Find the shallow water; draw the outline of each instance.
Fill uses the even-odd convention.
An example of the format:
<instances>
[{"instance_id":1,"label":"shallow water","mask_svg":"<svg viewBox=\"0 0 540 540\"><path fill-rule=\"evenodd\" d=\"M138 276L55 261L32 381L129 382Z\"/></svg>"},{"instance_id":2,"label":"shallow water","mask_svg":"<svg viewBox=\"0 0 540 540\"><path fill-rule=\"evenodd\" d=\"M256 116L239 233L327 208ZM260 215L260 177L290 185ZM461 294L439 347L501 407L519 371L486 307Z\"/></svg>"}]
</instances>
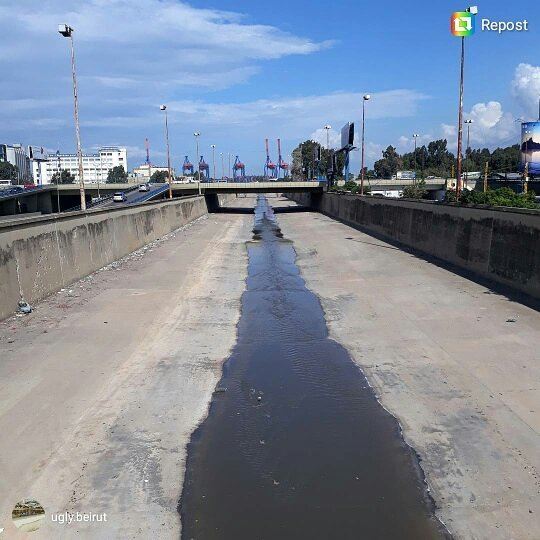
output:
<instances>
[{"instance_id":1,"label":"shallow water","mask_svg":"<svg viewBox=\"0 0 540 540\"><path fill-rule=\"evenodd\" d=\"M415 454L404 442L397 422L377 401L365 378L343 347L329 338L322 308L317 297L307 289L295 263L296 255L292 244L282 238L272 210L264 197L259 196L255 210L254 242L248 243L249 265L236 346L223 369L223 376L215 392L208 417L193 434L188 449L187 468L180 506L183 539L271 540L278 539L423 539L446 538L447 534L435 517Z\"/></svg>"}]
</instances>

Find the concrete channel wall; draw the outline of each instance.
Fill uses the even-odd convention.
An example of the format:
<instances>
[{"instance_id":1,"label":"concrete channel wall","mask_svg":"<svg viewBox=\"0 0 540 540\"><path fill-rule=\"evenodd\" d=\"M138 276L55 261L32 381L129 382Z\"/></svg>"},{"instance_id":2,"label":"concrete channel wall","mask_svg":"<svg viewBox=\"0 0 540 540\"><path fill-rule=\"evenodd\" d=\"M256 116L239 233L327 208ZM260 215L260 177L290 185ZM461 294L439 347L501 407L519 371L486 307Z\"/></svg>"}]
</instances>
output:
<instances>
[{"instance_id":1,"label":"concrete channel wall","mask_svg":"<svg viewBox=\"0 0 540 540\"><path fill-rule=\"evenodd\" d=\"M289 195L291 199L367 232L398 243L525 294L540 301L540 211L523 209L468 207L438 204L428 201L419 201L326 193L319 196L302 193Z\"/></svg>"},{"instance_id":2,"label":"concrete channel wall","mask_svg":"<svg viewBox=\"0 0 540 540\"><path fill-rule=\"evenodd\" d=\"M177 228L202 216L208 212L205 197L194 196L168 201L151 202L132 206L20 219L0 223L0 320L14 313L21 297L31 304L108 264L161 237ZM218 197L221 203L234 196L227 195Z\"/></svg>"}]
</instances>

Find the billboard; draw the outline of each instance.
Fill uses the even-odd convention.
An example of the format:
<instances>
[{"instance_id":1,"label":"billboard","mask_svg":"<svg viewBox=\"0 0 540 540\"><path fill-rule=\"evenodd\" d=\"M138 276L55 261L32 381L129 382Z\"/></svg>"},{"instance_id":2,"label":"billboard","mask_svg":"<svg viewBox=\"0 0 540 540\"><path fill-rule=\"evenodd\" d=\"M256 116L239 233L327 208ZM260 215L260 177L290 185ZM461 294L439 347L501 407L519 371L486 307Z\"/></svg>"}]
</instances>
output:
<instances>
[{"instance_id":1,"label":"billboard","mask_svg":"<svg viewBox=\"0 0 540 540\"><path fill-rule=\"evenodd\" d=\"M522 128L521 135L521 167L524 168L526 163L528 164L528 175L540 175L540 121L535 122L526 122L521 124Z\"/></svg>"},{"instance_id":2,"label":"billboard","mask_svg":"<svg viewBox=\"0 0 540 540\"><path fill-rule=\"evenodd\" d=\"M342 127L341 132L341 149L348 147L352 147L354 143L354 123L348 122Z\"/></svg>"}]
</instances>

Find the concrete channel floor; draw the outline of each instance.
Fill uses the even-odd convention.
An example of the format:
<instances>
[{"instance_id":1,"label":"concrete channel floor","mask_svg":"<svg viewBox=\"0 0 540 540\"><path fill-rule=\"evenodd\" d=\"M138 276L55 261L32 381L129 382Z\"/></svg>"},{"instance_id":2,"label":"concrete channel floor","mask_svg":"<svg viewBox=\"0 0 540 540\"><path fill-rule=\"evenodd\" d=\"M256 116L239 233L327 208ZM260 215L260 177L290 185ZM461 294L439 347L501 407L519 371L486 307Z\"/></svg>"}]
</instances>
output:
<instances>
[{"instance_id":1,"label":"concrete channel floor","mask_svg":"<svg viewBox=\"0 0 540 540\"><path fill-rule=\"evenodd\" d=\"M247 262L244 242L251 237L252 215L217 214L201 219L142 252L130 256L40 303L31 315L0 322L0 529L6 528L0 538L178 538L181 529L175 505L181 492L186 443L198 422L204 418L223 363L234 343ZM401 421L406 439L418 451L441 516L457 538L540 539L539 479L540 443L539 352L540 314L475 283L314 212L277 215L286 238L294 241L300 268L309 288L320 297L332 337L345 346L366 374L385 407ZM38 500L48 512L41 528L29 535L14 530L10 517L14 503L28 496ZM61 524L50 517L64 512L107 513L107 522ZM237 199L234 206L251 206L254 199ZM271 199L278 206L294 205L290 201Z\"/></svg>"},{"instance_id":2,"label":"concrete channel floor","mask_svg":"<svg viewBox=\"0 0 540 540\"><path fill-rule=\"evenodd\" d=\"M205 417L213 389L221 375L221 367L234 343L247 267L245 241L251 238L253 215L215 214L202 218L144 250L81 281L37 305L33 313L25 317L8 319L0 324L0 529L5 529L0 538L143 538L178 539L180 528L177 506L182 486L186 445L197 424ZM47 513L42 526L30 535L17 531L11 521L11 512L16 502L27 497L40 501ZM105 522L63 524L51 521L53 514L69 513L107 514ZM253 199L238 199L235 205L253 206Z\"/></svg>"},{"instance_id":3,"label":"concrete channel floor","mask_svg":"<svg viewBox=\"0 0 540 540\"><path fill-rule=\"evenodd\" d=\"M323 215L290 213L277 215L284 237L293 241L297 254L297 263L308 286L321 299L331 337L346 347L368 378L383 405L399 419L406 439L418 453L441 518L456 538L477 539L540 539L540 313L478 284Z\"/></svg>"}]
</instances>

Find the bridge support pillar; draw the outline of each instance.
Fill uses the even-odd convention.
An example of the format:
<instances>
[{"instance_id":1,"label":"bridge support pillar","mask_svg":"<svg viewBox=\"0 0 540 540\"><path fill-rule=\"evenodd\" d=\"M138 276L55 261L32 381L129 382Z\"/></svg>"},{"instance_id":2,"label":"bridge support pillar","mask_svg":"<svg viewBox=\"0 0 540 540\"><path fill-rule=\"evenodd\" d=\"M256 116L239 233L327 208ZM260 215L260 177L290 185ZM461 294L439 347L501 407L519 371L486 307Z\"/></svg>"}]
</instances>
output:
<instances>
[{"instance_id":1,"label":"bridge support pillar","mask_svg":"<svg viewBox=\"0 0 540 540\"><path fill-rule=\"evenodd\" d=\"M205 198L206 205L209 213L214 213L219 211L220 205L218 195L217 193L210 193L206 194L206 192L204 196Z\"/></svg>"}]
</instances>

